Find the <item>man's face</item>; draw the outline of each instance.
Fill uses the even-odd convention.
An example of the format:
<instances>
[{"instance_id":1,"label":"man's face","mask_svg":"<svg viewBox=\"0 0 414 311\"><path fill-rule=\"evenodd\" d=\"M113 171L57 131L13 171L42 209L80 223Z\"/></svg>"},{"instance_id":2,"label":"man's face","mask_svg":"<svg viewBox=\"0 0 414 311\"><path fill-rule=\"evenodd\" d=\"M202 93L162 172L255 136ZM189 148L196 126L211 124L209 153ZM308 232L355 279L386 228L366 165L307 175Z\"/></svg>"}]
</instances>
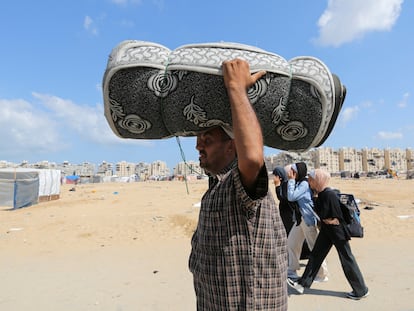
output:
<instances>
[{"instance_id":1,"label":"man's face","mask_svg":"<svg viewBox=\"0 0 414 311\"><path fill-rule=\"evenodd\" d=\"M221 128L215 128L197 135L197 141L196 148L199 152L199 156L200 166L209 172L215 174L219 173L223 169L235 158L234 146L231 139L225 134Z\"/></svg>"}]
</instances>

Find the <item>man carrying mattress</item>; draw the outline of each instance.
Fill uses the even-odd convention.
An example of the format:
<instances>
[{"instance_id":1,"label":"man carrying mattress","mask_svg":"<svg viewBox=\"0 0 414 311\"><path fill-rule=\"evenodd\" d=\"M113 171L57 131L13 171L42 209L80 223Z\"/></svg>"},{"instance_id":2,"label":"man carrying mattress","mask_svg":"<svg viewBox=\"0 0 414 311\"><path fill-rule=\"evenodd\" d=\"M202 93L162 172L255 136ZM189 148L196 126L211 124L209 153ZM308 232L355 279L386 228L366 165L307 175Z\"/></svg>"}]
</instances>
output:
<instances>
[{"instance_id":1,"label":"man carrying mattress","mask_svg":"<svg viewBox=\"0 0 414 311\"><path fill-rule=\"evenodd\" d=\"M286 233L274 200L268 187L269 181L264 161L262 130L255 112L248 99L247 90L264 75L264 70L251 75L248 63L240 59L223 62L222 67L224 82L226 88L232 115L232 128L225 126L213 128L197 135L197 143L196 148L199 152L200 166L206 170L214 179L202 199L198 225L192 239L192 249L188 266L193 274L194 285L197 301L197 310L287 310L287 260Z\"/></svg>"}]
</instances>

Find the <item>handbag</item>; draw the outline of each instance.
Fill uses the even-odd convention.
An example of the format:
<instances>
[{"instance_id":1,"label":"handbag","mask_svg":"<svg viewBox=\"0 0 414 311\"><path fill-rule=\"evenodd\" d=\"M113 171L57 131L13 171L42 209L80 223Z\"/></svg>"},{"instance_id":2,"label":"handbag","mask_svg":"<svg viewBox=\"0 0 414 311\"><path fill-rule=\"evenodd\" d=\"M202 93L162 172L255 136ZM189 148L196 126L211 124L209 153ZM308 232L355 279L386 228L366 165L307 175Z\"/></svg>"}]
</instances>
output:
<instances>
[{"instance_id":1,"label":"handbag","mask_svg":"<svg viewBox=\"0 0 414 311\"><path fill-rule=\"evenodd\" d=\"M360 214L358 206L353 196L354 195L338 193L338 196L341 210L345 224L346 229L351 237L360 238L364 238L364 229L361 223L359 214Z\"/></svg>"},{"instance_id":2,"label":"handbag","mask_svg":"<svg viewBox=\"0 0 414 311\"><path fill-rule=\"evenodd\" d=\"M361 224L361 223L357 221L354 221L346 225L346 227L351 237L362 238L363 238L364 234L364 229Z\"/></svg>"}]
</instances>

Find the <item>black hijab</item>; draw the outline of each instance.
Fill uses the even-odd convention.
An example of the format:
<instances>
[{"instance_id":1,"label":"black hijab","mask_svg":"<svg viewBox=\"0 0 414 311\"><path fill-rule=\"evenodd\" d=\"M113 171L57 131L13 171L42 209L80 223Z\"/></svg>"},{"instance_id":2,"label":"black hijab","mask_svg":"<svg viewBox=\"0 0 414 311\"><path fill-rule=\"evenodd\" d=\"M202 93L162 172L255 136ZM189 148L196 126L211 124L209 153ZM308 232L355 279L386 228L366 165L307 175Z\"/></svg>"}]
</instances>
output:
<instances>
[{"instance_id":1,"label":"black hijab","mask_svg":"<svg viewBox=\"0 0 414 311\"><path fill-rule=\"evenodd\" d=\"M278 176L280 177L281 181L286 181L287 179L287 175L284 168L280 166L277 166L273 171L273 175Z\"/></svg>"},{"instance_id":2,"label":"black hijab","mask_svg":"<svg viewBox=\"0 0 414 311\"><path fill-rule=\"evenodd\" d=\"M297 162L299 163L295 163L297 170L297 174L296 181L299 183L303 181L303 180L307 180L307 167L306 163L302 162Z\"/></svg>"}]
</instances>

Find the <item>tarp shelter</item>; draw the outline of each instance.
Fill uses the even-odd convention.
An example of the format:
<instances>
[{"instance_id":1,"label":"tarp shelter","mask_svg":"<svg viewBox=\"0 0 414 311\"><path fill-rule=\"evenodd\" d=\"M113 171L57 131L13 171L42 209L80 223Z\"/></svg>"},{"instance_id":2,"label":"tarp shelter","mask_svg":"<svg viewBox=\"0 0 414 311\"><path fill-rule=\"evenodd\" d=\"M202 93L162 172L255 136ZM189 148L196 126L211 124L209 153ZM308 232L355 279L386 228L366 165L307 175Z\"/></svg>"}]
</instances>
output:
<instances>
[{"instance_id":1,"label":"tarp shelter","mask_svg":"<svg viewBox=\"0 0 414 311\"><path fill-rule=\"evenodd\" d=\"M30 206L38 203L39 193L39 173L35 171L0 170L0 206L12 207L13 209Z\"/></svg>"},{"instance_id":2,"label":"tarp shelter","mask_svg":"<svg viewBox=\"0 0 414 311\"><path fill-rule=\"evenodd\" d=\"M60 170L48 169L13 168L6 168L4 169L0 169L0 206L8 206L14 209L29 206L40 202L59 199L60 195L61 174Z\"/></svg>"},{"instance_id":3,"label":"tarp shelter","mask_svg":"<svg viewBox=\"0 0 414 311\"><path fill-rule=\"evenodd\" d=\"M80 181L80 176L76 175L67 175L69 176L65 176L65 183L68 184L78 184Z\"/></svg>"},{"instance_id":4,"label":"tarp shelter","mask_svg":"<svg viewBox=\"0 0 414 311\"><path fill-rule=\"evenodd\" d=\"M61 175L61 171L53 169L39 169L35 171L39 172L39 202L41 202L59 199L60 197Z\"/></svg>"}]
</instances>

